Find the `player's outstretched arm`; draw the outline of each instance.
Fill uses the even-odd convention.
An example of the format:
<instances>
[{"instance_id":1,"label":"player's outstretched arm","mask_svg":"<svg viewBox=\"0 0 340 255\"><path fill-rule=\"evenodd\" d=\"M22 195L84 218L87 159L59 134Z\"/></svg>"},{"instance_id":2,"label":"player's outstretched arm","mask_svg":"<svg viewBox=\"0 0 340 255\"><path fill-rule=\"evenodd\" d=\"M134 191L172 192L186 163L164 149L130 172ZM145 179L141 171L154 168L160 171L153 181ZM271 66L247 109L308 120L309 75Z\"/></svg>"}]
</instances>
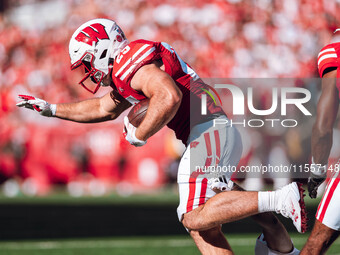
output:
<instances>
[{"instance_id":1,"label":"player's outstretched arm","mask_svg":"<svg viewBox=\"0 0 340 255\"><path fill-rule=\"evenodd\" d=\"M43 100L32 96L20 95L18 97L24 100L17 104L17 106L26 108L34 110L44 116L52 117L57 117L63 119L77 122L88 123L102 122L103 121L112 120L116 118L126 109L132 105L118 94L113 91L110 93L108 93L102 97L90 99L82 101L72 103L50 104Z\"/></svg>"},{"instance_id":2,"label":"player's outstretched arm","mask_svg":"<svg viewBox=\"0 0 340 255\"><path fill-rule=\"evenodd\" d=\"M140 140L145 141L168 123L175 115L181 103L182 97L182 93L171 77L165 72L160 69L160 64L156 62L141 67L134 76L131 81L131 87L138 91L142 91L150 100L149 106L145 118L135 132L135 136Z\"/></svg>"},{"instance_id":3,"label":"player's outstretched arm","mask_svg":"<svg viewBox=\"0 0 340 255\"><path fill-rule=\"evenodd\" d=\"M313 127L312 136L312 154L314 166L311 173L311 177L309 180L308 185L309 195L314 199L316 196L318 186L322 183L326 176L326 174L328 159L332 145L333 128L337 115L339 103L339 93L336 84L337 69L325 74L322 79L322 92L317 107L317 112L316 121Z\"/></svg>"}]
</instances>

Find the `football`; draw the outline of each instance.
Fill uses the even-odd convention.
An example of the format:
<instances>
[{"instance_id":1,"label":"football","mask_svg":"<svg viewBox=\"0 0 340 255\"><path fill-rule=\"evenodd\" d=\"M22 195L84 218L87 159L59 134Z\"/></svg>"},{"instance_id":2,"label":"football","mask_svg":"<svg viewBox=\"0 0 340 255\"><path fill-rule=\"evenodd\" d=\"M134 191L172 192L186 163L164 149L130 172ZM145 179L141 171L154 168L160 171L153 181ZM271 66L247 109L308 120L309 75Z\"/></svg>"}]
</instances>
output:
<instances>
[{"instance_id":1,"label":"football","mask_svg":"<svg viewBox=\"0 0 340 255\"><path fill-rule=\"evenodd\" d=\"M138 127L144 119L149 105L149 99L145 99L134 105L130 111L127 116L129 120L129 121L133 126Z\"/></svg>"}]
</instances>

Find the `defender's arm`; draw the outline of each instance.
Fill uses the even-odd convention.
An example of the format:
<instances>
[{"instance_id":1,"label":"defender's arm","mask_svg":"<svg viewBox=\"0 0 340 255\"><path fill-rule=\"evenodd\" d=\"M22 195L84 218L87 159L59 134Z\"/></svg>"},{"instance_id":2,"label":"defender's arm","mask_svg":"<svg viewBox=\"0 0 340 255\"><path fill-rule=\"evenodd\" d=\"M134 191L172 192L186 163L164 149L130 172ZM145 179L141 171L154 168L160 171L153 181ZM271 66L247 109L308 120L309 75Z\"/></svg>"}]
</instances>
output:
<instances>
[{"instance_id":1,"label":"defender's arm","mask_svg":"<svg viewBox=\"0 0 340 255\"><path fill-rule=\"evenodd\" d=\"M317 107L317 114L316 121L313 127L312 136L312 159L311 172L308 181L308 186L309 196L312 198L316 198L318 188L325 179L327 172L327 167L328 159L332 145L333 128L337 115L339 103L339 93L336 85L337 69L324 74L322 81L322 92Z\"/></svg>"},{"instance_id":2,"label":"defender's arm","mask_svg":"<svg viewBox=\"0 0 340 255\"><path fill-rule=\"evenodd\" d=\"M337 70L333 70L323 76L322 81L322 90L320 98L317 107L317 112L316 121L313 127L312 136L312 152L313 158L315 163L324 165L327 164L332 144L333 127L335 122L338 111L339 101L339 94L338 90L336 86L336 82Z\"/></svg>"}]
</instances>

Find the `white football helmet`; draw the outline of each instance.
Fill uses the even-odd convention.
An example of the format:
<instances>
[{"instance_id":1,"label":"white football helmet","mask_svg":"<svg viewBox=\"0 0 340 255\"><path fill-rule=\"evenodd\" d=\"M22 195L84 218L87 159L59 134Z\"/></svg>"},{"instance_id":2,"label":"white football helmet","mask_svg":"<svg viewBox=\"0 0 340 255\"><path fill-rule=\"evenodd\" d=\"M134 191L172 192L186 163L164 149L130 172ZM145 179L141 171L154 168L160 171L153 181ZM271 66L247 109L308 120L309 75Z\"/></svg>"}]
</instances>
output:
<instances>
[{"instance_id":1,"label":"white football helmet","mask_svg":"<svg viewBox=\"0 0 340 255\"><path fill-rule=\"evenodd\" d=\"M83 87L93 94L97 92L100 86L106 86L102 83L103 77L109 73L109 62L114 60L119 53L129 42L120 28L113 20L105 19L93 19L81 25L73 34L70 40L69 47L69 53L71 60L71 71L83 64L86 76L79 82ZM88 77L95 85L95 87L91 86L88 82Z\"/></svg>"}]
</instances>

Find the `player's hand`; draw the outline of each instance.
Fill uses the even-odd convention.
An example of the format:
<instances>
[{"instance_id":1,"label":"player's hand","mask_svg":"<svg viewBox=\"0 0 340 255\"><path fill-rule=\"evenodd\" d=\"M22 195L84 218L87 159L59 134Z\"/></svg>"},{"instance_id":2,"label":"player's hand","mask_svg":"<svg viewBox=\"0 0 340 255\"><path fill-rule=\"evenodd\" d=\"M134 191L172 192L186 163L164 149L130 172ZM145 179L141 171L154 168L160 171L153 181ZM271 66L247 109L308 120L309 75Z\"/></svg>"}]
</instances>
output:
<instances>
[{"instance_id":1,"label":"player's hand","mask_svg":"<svg viewBox=\"0 0 340 255\"><path fill-rule=\"evenodd\" d=\"M22 107L30 109L35 111L39 113L40 115L48 117L55 116L56 110L56 105L54 104L50 104L47 102L43 100L32 96L26 95L18 95L19 98L23 100L16 104L18 107Z\"/></svg>"},{"instance_id":2,"label":"player's hand","mask_svg":"<svg viewBox=\"0 0 340 255\"><path fill-rule=\"evenodd\" d=\"M138 140L140 139L136 138L135 133L137 128L132 125L129 121L128 117L126 115L124 118L124 126L123 133L125 138L130 144L135 146L138 147L142 146L146 144L146 141Z\"/></svg>"},{"instance_id":3,"label":"player's hand","mask_svg":"<svg viewBox=\"0 0 340 255\"><path fill-rule=\"evenodd\" d=\"M326 163L326 165L321 164L317 164L314 162L314 158L312 156L312 163L310 167L310 176L308 179L308 188L309 196L312 198L316 198L317 194L318 187L325 181L327 175L327 171L328 167Z\"/></svg>"},{"instance_id":4,"label":"player's hand","mask_svg":"<svg viewBox=\"0 0 340 255\"><path fill-rule=\"evenodd\" d=\"M312 198L316 198L317 194L318 187L324 182L326 178L319 178L309 177L308 180L308 188L309 196Z\"/></svg>"},{"instance_id":5,"label":"player's hand","mask_svg":"<svg viewBox=\"0 0 340 255\"><path fill-rule=\"evenodd\" d=\"M220 176L215 178L211 178L208 180L208 184L209 188L217 193L224 191L229 191L233 189L234 183L230 180L228 181L225 176Z\"/></svg>"}]
</instances>

